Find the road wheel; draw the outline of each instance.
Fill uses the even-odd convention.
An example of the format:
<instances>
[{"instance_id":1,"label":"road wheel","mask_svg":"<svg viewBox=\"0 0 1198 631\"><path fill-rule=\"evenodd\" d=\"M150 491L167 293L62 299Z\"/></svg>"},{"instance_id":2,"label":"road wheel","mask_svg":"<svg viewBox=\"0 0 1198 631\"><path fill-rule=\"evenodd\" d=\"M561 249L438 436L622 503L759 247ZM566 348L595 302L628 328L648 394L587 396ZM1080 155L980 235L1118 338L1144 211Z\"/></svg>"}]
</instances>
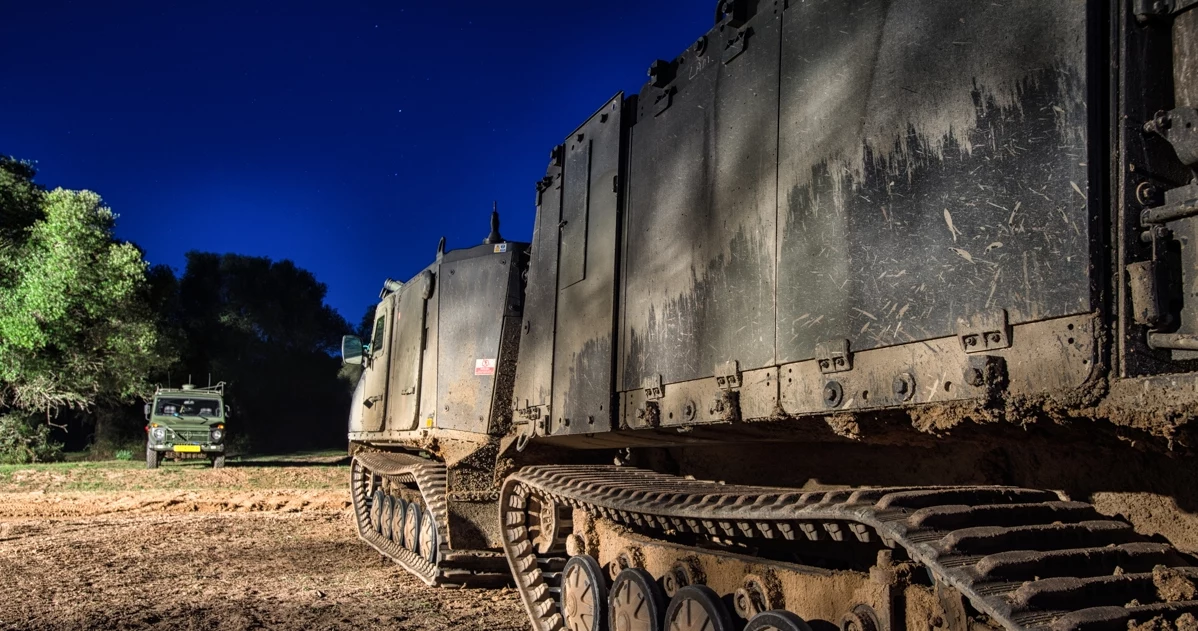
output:
<instances>
[{"instance_id":1,"label":"road wheel","mask_svg":"<svg viewBox=\"0 0 1198 631\"><path fill-rule=\"evenodd\" d=\"M391 525L392 534L390 540L397 545L403 547L403 534L407 510L409 509L409 504L401 498L396 498L392 516Z\"/></svg>"},{"instance_id":2,"label":"road wheel","mask_svg":"<svg viewBox=\"0 0 1198 631\"><path fill-rule=\"evenodd\" d=\"M666 608L666 601L660 587L649 573L640 568L627 568L618 574L610 590L608 614L612 630L621 631L663 631L662 619Z\"/></svg>"},{"instance_id":3,"label":"road wheel","mask_svg":"<svg viewBox=\"0 0 1198 631\"><path fill-rule=\"evenodd\" d=\"M419 540L419 548L418 552L420 556L430 563L436 564L439 543L439 539L435 521L431 513L426 509L421 520Z\"/></svg>"},{"instance_id":4,"label":"road wheel","mask_svg":"<svg viewBox=\"0 0 1198 631\"><path fill-rule=\"evenodd\" d=\"M561 605L566 627L569 631L602 631L607 628L606 620L607 606L607 592L605 580L602 570L594 558L585 554L573 556L566 564L562 574Z\"/></svg>"},{"instance_id":5,"label":"road wheel","mask_svg":"<svg viewBox=\"0 0 1198 631\"><path fill-rule=\"evenodd\" d=\"M781 610L772 610L760 613L753 617L745 628L745 631L812 631L811 627L800 617L793 613Z\"/></svg>"},{"instance_id":6,"label":"road wheel","mask_svg":"<svg viewBox=\"0 0 1198 631\"><path fill-rule=\"evenodd\" d=\"M154 449L147 443L146 454L146 469L156 469L162 461L162 454Z\"/></svg>"},{"instance_id":7,"label":"road wheel","mask_svg":"<svg viewBox=\"0 0 1198 631\"><path fill-rule=\"evenodd\" d=\"M414 552L419 553L420 533L420 526L422 512L420 506L414 502L408 505L405 517L403 536L403 544L406 549Z\"/></svg>"},{"instance_id":8,"label":"road wheel","mask_svg":"<svg viewBox=\"0 0 1198 631\"><path fill-rule=\"evenodd\" d=\"M222 453L211 457L213 469L219 469L224 467L225 463L225 454Z\"/></svg>"},{"instance_id":9,"label":"road wheel","mask_svg":"<svg viewBox=\"0 0 1198 631\"><path fill-rule=\"evenodd\" d=\"M382 489L380 488L374 492L370 510L370 521L372 529L378 534L382 534L382 514L385 495Z\"/></svg>"},{"instance_id":10,"label":"road wheel","mask_svg":"<svg viewBox=\"0 0 1198 631\"><path fill-rule=\"evenodd\" d=\"M689 585L680 589L672 599L666 614L666 627L672 631L732 631L734 627L729 614L718 595L705 585Z\"/></svg>"},{"instance_id":11,"label":"road wheel","mask_svg":"<svg viewBox=\"0 0 1198 631\"><path fill-rule=\"evenodd\" d=\"M389 495L383 495L382 508L380 515L380 519L381 529L380 533L384 539L392 539L392 522L395 505L395 499Z\"/></svg>"}]
</instances>

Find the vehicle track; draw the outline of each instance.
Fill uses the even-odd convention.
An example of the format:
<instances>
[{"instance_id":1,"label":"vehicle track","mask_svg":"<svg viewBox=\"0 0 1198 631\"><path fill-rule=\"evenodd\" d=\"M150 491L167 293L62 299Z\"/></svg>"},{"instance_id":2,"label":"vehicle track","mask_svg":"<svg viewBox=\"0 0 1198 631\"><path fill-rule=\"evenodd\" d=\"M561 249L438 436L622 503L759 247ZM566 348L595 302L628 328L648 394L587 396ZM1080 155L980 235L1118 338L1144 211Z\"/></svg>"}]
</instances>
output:
<instances>
[{"instance_id":1,"label":"vehicle track","mask_svg":"<svg viewBox=\"0 0 1198 631\"><path fill-rule=\"evenodd\" d=\"M1198 613L1192 589L1170 598L1155 582L1156 574L1169 567L1186 583L1198 577L1192 560L1172 547L1140 536L1124 521L1101 516L1090 504L1069 501L1050 491L995 486L878 488L807 492L779 488L729 485L686 479L639 469L605 466L546 466L526 468L509 477L501 493L504 549L534 630L555 631L566 627L556 599L561 552L533 542L542 532L542 516L564 506L667 540L676 533L734 540L818 540L825 544L879 541L927 569L936 582L953 587L996 625L1012 631L1126 629L1129 623Z\"/></svg>"},{"instance_id":2,"label":"vehicle track","mask_svg":"<svg viewBox=\"0 0 1198 631\"><path fill-rule=\"evenodd\" d=\"M456 584L478 587L495 587L510 584L511 578L501 553L487 550L453 550L448 540L447 469L443 464L405 453L370 452L356 454L351 465L351 496L359 537L384 556L394 561L429 585Z\"/></svg>"}]
</instances>

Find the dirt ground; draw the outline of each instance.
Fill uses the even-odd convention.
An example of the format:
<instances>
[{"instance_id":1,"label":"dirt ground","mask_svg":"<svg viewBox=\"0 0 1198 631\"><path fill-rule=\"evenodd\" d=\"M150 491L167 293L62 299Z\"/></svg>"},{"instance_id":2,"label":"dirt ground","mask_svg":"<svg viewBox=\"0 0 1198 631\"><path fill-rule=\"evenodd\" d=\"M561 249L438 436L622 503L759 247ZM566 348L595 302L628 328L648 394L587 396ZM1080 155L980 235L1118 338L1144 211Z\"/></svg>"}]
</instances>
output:
<instances>
[{"instance_id":1,"label":"dirt ground","mask_svg":"<svg viewBox=\"0 0 1198 631\"><path fill-rule=\"evenodd\" d=\"M526 619L514 590L495 591L428 588L374 552L355 537L347 491L348 468L336 457L249 462L216 471L191 463L167 463L158 472L139 469L137 463L39 466L23 468L0 468L0 629L478 629L526 629Z\"/></svg>"}]
</instances>

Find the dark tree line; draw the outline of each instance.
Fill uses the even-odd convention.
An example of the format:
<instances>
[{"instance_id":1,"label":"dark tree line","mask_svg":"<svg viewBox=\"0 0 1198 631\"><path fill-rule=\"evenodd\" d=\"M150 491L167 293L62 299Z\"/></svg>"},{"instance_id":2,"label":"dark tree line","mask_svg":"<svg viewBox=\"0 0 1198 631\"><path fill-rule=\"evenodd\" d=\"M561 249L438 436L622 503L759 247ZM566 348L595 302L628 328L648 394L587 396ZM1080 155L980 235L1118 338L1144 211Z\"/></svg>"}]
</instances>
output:
<instances>
[{"instance_id":1,"label":"dark tree line","mask_svg":"<svg viewBox=\"0 0 1198 631\"><path fill-rule=\"evenodd\" d=\"M189 377L198 385L207 385L208 379L226 382L226 398L233 411L229 424L232 437L241 432L255 451L283 451L344 444L351 384L338 378L340 363L337 353L341 336L351 330L344 318L323 302L328 288L307 271L288 260L278 261L241 255L188 252L186 268L180 278L161 265L150 270L151 294L160 313L161 330L173 339L179 358L168 375L156 376L161 385L179 385Z\"/></svg>"}]
</instances>

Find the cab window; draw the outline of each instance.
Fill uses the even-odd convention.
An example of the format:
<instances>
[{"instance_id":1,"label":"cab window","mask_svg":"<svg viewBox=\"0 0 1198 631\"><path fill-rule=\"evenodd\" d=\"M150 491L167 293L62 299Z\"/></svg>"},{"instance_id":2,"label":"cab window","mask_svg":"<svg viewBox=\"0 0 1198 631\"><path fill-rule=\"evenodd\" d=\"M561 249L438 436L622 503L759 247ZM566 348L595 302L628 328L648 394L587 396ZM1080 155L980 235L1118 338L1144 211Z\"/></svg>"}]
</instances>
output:
<instances>
[{"instance_id":1,"label":"cab window","mask_svg":"<svg viewBox=\"0 0 1198 631\"><path fill-rule=\"evenodd\" d=\"M214 418L220 418L222 411L222 406L220 400L201 398L191 398L179 397L177 398L160 398L156 401L155 414L170 416L200 416Z\"/></svg>"},{"instance_id":2,"label":"cab window","mask_svg":"<svg viewBox=\"0 0 1198 631\"><path fill-rule=\"evenodd\" d=\"M371 340L371 355L377 355L382 353L384 349L385 327L385 316L377 318Z\"/></svg>"}]
</instances>

